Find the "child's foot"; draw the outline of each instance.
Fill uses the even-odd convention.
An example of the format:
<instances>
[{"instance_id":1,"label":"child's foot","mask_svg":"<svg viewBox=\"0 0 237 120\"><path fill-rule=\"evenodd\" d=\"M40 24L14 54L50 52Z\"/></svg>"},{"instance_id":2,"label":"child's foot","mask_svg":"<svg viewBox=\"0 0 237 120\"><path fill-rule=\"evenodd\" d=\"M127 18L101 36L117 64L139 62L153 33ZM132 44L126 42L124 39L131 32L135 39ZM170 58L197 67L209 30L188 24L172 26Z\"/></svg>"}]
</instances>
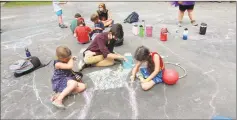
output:
<instances>
[{"instance_id":1,"label":"child's foot","mask_svg":"<svg viewBox=\"0 0 237 120\"><path fill-rule=\"evenodd\" d=\"M56 98L60 95L58 94L56 94L52 96L50 100L51 100L52 103L55 99L58 99Z\"/></svg>"},{"instance_id":2,"label":"child's foot","mask_svg":"<svg viewBox=\"0 0 237 120\"><path fill-rule=\"evenodd\" d=\"M180 27L182 27L182 22L180 20L178 23L179 28Z\"/></svg>"},{"instance_id":3,"label":"child's foot","mask_svg":"<svg viewBox=\"0 0 237 120\"><path fill-rule=\"evenodd\" d=\"M89 67L93 66L89 64L87 64L82 60L81 59L78 65L79 72L80 71L81 71L86 68Z\"/></svg>"},{"instance_id":4,"label":"child's foot","mask_svg":"<svg viewBox=\"0 0 237 120\"><path fill-rule=\"evenodd\" d=\"M53 105L61 109L65 109L65 107L62 103L62 102L56 100L52 102Z\"/></svg>"},{"instance_id":5,"label":"child's foot","mask_svg":"<svg viewBox=\"0 0 237 120\"><path fill-rule=\"evenodd\" d=\"M145 80L143 77L143 76L139 71L136 75L136 76L141 82Z\"/></svg>"},{"instance_id":6,"label":"child's foot","mask_svg":"<svg viewBox=\"0 0 237 120\"><path fill-rule=\"evenodd\" d=\"M192 20L191 23L193 26L198 26L198 25L195 20Z\"/></svg>"},{"instance_id":7,"label":"child's foot","mask_svg":"<svg viewBox=\"0 0 237 120\"><path fill-rule=\"evenodd\" d=\"M67 28L67 26L63 24L59 24L59 27L62 28Z\"/></svg>"}]
</instances>

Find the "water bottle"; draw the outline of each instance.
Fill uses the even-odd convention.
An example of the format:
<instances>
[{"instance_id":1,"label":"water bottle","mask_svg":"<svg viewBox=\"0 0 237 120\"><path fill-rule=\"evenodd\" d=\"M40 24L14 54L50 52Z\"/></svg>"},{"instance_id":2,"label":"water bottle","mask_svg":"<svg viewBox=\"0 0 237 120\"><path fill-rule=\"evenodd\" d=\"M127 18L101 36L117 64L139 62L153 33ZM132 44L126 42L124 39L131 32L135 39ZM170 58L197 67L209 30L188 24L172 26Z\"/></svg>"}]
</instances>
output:
<instances>
[{"instance_id":1,"label":"water bottle","mask_svg":"<svg viewBox=\"0 0 237 120\"><path fill-rule=\"evenodd\" d=\"M201 23L199 34L204 35L206 34L207 26L207 24L205 23Z\"/></svg>"},{"instance_id":2,"label":"water bottle","mask_svg":"<svg viewBox=\"0 0 237 120\"><path fill-rule=\"evenodd\" d=\"M139 27L140 31L139 29L139 35L140 37L144 37L144 30L143 25L140 25Z\"/></svg>"},{"instance_id":3,"label":"water bottle","mask_svg":"<svg viewBox=\"0 0 237 120\"><path fill-rule=\"evenodd\" d=\"M161 28L160 35L160 40L163 41L167 41L168 29L166 27L162 27L164 28Z\"/></svg>"},{"instance_id":4,"label":"water bottle","mask_svg":"<svg viewBox=\"0 0 237 120\"><path fill-rule=\"evenodd\" d=\"M183 34L183 40L187 40L188 38L188 28L185 28Z\"/></svg>"},{"instance_id":5,"label":"water bottle","mask_svg":"<svg viewBox=\"0 0 237 120\"><path fill-rule=\"evenodd\" d=\"M29 48L25 48L26 56L26 57L30 57L31 55L31 54L28 49Z\"/></svg>"},{"instance_id":6,"label":"water bottle","mask_svg":"<svg viewBox=\"0 0 237 120\"><path fill-rule=\"evenodd\" d=\"M146 25L146 36L148 37L152 37L152 31L153 27L150 25Z\"/></svg>"},{"instance_id":7,"label":"water bottle","mask_svg":"<svg viewBox=\"0 0 237 120\"><path fill-rule=\"evenodd\" d=\"M134 35L138 35L139 31L138 25L136 24L134 24L132 30L132 31Z\"/></svg>"}]
</instances>

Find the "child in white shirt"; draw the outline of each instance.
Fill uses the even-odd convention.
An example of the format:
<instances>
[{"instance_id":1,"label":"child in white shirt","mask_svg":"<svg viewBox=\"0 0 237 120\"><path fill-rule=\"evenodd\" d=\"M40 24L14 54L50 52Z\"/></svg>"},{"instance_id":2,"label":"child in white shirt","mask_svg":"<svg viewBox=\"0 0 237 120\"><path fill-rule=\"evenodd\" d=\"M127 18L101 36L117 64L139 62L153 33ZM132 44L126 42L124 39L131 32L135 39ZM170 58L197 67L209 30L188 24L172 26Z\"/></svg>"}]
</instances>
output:
<instances>
[{"instance_id":1,"label":"child in white shirt","mask_svg":"<svg viewBox=\"0 0 237 120\"><path fill-rule=\"evenodd\" d=\"M67 28L67 26L63 24L62 15L62 7L61 9L60 4L64 4L66 3L62 3L57 0L58 1L53 1L54 12L55 12L58 17L59 25L59 27L63 28Z\"/></svg>"}]
</instances>

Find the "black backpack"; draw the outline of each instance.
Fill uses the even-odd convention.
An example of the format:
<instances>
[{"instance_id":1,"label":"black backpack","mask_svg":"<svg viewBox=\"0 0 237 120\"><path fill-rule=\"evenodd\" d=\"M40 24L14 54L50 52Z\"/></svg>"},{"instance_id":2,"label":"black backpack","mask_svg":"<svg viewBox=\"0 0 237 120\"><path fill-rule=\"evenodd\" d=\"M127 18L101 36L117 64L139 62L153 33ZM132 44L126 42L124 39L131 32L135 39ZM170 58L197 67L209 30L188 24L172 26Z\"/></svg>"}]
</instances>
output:
<instances>
[{"instance_id":1,"label":"black backpack","mask_svg":"<svg viewBox=\"0 0 237 120\"><path fill-rule=\"evenodd\" d=\"M50 61L46 64L42 64L39 59L38 57L32 56L31 57L21 60L16 61L15 63L10 66L10 69L14 71L14 75L15 77L19 77L29 73L33 72L33 71L46 66L52 61Z\"/></svg>"},{"instance_id":2,"label":"black backpack","mask_svg":"<svg viewBox=\"0 0 237 120\"><path fill-rule=\"evenodd\" d=\"M139 16L136 12L132 12L124 21L124 23L129 23L138 22L139 18Z\"/></svg>"}]
</instances>

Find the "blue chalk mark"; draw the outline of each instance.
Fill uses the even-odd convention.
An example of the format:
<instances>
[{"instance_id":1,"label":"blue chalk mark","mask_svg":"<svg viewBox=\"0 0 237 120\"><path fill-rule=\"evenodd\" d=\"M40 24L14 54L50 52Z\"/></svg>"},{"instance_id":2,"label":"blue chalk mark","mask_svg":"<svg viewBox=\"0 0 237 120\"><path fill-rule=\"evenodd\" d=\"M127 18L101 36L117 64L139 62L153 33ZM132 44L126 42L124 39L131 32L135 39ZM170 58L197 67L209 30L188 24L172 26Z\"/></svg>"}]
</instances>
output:
<instances>
[{"instance_id":1,"label":"blue chalk mark","mask_svg":"<svg viewBox=\"0 0 237 120\"><path fill-rule=\"evenodd\" d=\"M211 119L213 120L233 120L231 118L220 116L216 116Z\"/></svg>"},{"instance_id":2,"label":"blue chalk mark","mask_svg":"<svg viewBox=\"0 0 237 120\"><path fill-rule=\"evenodd\" d=\"M127 52L124 56L126 57L128 61L126 63L124 60L123 64L123 68L126 69L131 69L134 65L134 63L132 55L128 53Z\"/></svg>"}]
</instances>

